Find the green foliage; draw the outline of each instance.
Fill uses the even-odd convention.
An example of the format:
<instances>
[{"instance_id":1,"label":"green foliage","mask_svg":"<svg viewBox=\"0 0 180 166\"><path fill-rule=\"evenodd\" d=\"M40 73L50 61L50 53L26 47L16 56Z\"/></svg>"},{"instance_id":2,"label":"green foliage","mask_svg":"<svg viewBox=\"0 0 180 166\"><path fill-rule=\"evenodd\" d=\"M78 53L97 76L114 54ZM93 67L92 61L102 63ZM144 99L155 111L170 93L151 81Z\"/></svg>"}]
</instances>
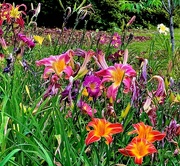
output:
<instances>
[{"instance_id":1,"label":"green foliage","mask_svg":"<svg viewBox=\"0 0 180 166\"><path fill-rule=\"evenodd\" d=\"M176 72L179 72L179 42L177 45L177 54L172 56L170 46L169 35L160 34L155 30L141 32L130 28L131 25L127 25L125 21L114 38L121 40L117 48L113 47L112 42L114 31L110 35L104 31L86 31L85 27L83 31L76 31L76 21L72 30L63 29L60 31L51 31L51 40L47 40L46 36L45 29L26 27L23 29L13 26L15 19L13 18L10 23L5 22L2 24L4 33L2 35L9 44L6 48L0 47L1 54L0 67L0 166L6 166L16 165L19 166L29 165L36 166L89 166L98 165L106 166L123 164L135 166L134 159L129 156L125 156L118 152L118 149L126 147L137 134L129 135L128 133L133 130L133 125L139 122L143 122L152 126L154 120L156 121L153 129L163 132L167 127L172 119L176 119L178 124L180 124L179 117L180 102L179 98L174 98L180 94L179 83L177 81L177 90L171 87L168 80L170 76L179 78ZM164 140L154 144L158 151L153 157L149 156L145 156L142 165L152 165L161 166L165 164L170 165L179 165L180 156L173 153L179 153L179 147L180 137L178 137L179 125L178 129L172 128ZM97 109L96 118L104 118L113 123L118 123L123 125L123 133L112 134L113 139L111 144L107 145L104 140L107 132L113 130L117 131L117 126L113 129L110 128L106 129L102 122L96 127L94 123L91 129L93 128L102 129L93 135L96 137L100 132L101 139L96 141L89 145L84 144L89 132L86 125L94 119L86 113L88 108L79 106L80 99L88 103L92 109ZM82 93L85 88L83 84L86 76L90 74L97 74L101 69L103 81L109 80L100 85L101 90L97 98L90 98L90 92L87 96ZM28 41L33 39L27 37L35 34L43 36L44 40L42 45L37 42L33 48L28 47ZM107 94L110 85L116 86L117 94L113 103ZM47 73L48 78L43 78L43 72L48 70L36 65L36 61L44 58L43 62L51 74ZM23 44L18 38L20 30L25 34L26 40ZM168 62L177 61L172 64L176 65L177 71L173 71L174 67L167 66ZM115 26L119 27L119 24L104 24L99 28ZM159 85L152 77L157 75L162 79ZM9 40L6 35L9 25L12 27ZM145 42L141 40L145 35L150 36L150 41ZM101 43L99 38L105 35L107 39L105 43ZM128 93L124 93L126 81L130 89ZM77 77L80 70L87 70L87 74L82 72L82 77ZM63 58L67 50L72 51L66 58L68 62ZM136 75L129 77L133 72L131 67L136 70ZM118 67L115 71L115 64L122 65L123 68ZM110 1L106 1L108 5L114 8ZM144 68L145 58L149 63ZM62 73L57 74L64 64ZM96 90L93 83L89 88ZM138 43L135 39L135 37L141 37ZM139 153L141 154L143 148L141 144ZM78 3L72 9L78 9ZM3 70L10 66L10 71ZM66 78L67 71L71 76ZM51 60L47 61L48 56L51 56ZM133 77L135 79L133 87L132 85ZM167 79L166 85L164 85L164 79ZM167 138L173 136L173 141ZM176 31L177 37L180 31ZM143 53L139 46L143 47ZM152 100L146 103L146 99ZM149 105L145 109L145 103ZM108 139L111 139L111 135L108 135ZM170 96L172 91L174 97ZM143 132L139 135L146 135ZM134 40L130 40L133 35ZM98 51L102 50L102 55ZM69 73L69 68L73 71ZM122 75L129 73L125 77ZM153 111L153 116L149 115ZM108 73L106 78L103 76ZM125 52L116 52L120 50ZM65 98L61 99L65 94ZM10 58L12 59L9 65Z\"/></svg>"},{"instance_id":2,"label":"green foliage","mask_svg":"<svg viewBox=\"0 0 180 166\"><path fill-rule=\"evenodd\" d=\"M175 13L174 16L174 23L175 27L179 27L180 29L180 16L179 18L180 14L180 7L177 7L174 12Z\"/></svg>"}]
</instances>

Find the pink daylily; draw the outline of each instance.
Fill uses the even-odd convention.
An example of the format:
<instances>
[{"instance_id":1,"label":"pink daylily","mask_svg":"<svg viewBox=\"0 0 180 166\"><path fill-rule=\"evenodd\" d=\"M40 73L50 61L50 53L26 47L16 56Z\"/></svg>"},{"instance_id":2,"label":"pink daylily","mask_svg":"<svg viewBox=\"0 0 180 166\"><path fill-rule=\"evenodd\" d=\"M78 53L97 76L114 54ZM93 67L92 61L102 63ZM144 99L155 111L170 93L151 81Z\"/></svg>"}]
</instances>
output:
<instances>
[{"instance_id":1,"label":"pink daylily","mask_svg":"<svg viewBox=\"0 0 180 166\"><path fill-rule=\"evenodd\" d=\"M101 69L105 69L109 67L108 66L105 59L105 54L102 50L98 50L96 53L96 56L93 56L93 57L95 60L97 64Z\"/></svg>"},{"instance_id":2,"label":"pink daylily","mask_svg":"<svg viewBox=\"0 0 180 166\"><path fill-rule=\"evenodd\" d=\"M166 95L165 83L162 77L157 75L156 75L151 78L154 78L158 80L158 86L156 91L153 92L155 93L153 93L156 98L157 99L159 103L163 103Z\"/></svg>"},{"instance_id":3,"label":"pink daylily","mask_svg":"<svg viewBox=\"0 0 180 166\"><path fill-rule=\"evenodd\" d=\"M91 59L91 56L92 58L95 54L96 53L92 50L85 51L81 49L77 49L75 52L77 56L78 55L84 57L84 59L83 63L80 68L77 74L74 79L76 80L77 79L82 77L86 74L87 74L88 71L87 66L87 65Z\"/></svg>"},{"instance_id":4,"label":"pink daylily","mask_svg":"<svg viewBox=\"0 0 180 166\"><path fill-rule=\"evenodd\" d=\"M89 115L91 117L95 116L93 115L98 111L95 109L91 108L91 106L85 102L81 100L80 100L78 104L78 106L82 112L83 113Z\"/></svg>"},{"instance_id":5,"label":"pink daylily","mask_svg":"<svg viewBox=\"0 0 180 166\"><path fill-rule=\"evenodd\" d=\"M121 45L122 41L121 43L121 38L119 34L117 32L113 34L115 35L112 36L112 39L111 44L115 47L113 48L117 48Z\"/></svg>"},{"instance_id":6,"label":"pink daylily","mask_svg":"<svg viewBox=\"0 0 180 166\"><path fill-rule=\"evenodd\" d=\"M130 89L131 83L132 78L136 76L136 72L132 67L131 65L127 64L117 64L116 62L114 66L111 66L106 69L103 69L95 73L98 76L102 76L103 78L102 82L100 83L109 82L113 82L113 84L109 87L108 88L107 93L107 97L113 100L116 98L116 93L117 95L118 88L121 84L123 82L125 86L124 93L128 93Z\"/></svg>"},{"instance_id":7,"label":"pink daylily","mask_svg":"<svg viewBox=\"0 0 180 166\"><path fill-rule=\"evenodd\" d=\"M73 51L72 50L68 50L68 51L60 55L56 55L56 56L51 55L50 57L42 59L38 61L36 61L36 65L39 66L40 66L44 65L45 67L44 71L43 78L46 79L48 78L50 74L55 74L59 76L60 78L63 73L63 71L66 75L67 80L73 73L72 67L69 64L71 60L71 56L73 55Z\"/></svg>"}]
</instances>

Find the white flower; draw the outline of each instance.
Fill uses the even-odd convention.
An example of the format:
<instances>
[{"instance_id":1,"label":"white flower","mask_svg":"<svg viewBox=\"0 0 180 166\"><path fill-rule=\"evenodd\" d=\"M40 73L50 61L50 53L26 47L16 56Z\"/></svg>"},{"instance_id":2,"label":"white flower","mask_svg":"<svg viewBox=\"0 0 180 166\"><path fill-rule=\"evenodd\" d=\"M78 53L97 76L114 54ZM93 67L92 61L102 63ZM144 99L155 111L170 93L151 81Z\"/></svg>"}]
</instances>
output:
<instances>
[{"instance_id":1,"label":"white flower","mask_svg":"<svg viewBox=\"0 0 180 166\"><path fill-rule=\"evenodd\" d=\"M158 24L157 28L160 34L161 33L165 35L167 35L167 32L169 32L169 28L167 28L164 24L160 23L162 24Z\"/></svg>"}]
</instances>

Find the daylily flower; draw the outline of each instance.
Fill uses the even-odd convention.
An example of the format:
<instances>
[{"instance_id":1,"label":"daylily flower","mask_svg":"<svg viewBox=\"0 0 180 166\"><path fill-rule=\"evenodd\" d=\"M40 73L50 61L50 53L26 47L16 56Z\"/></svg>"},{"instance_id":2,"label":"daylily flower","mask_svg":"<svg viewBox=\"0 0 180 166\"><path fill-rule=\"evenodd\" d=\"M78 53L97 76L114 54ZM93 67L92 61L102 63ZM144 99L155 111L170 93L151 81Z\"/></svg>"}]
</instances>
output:
<instances>
[{"instance_id":1,"label":"daylily flower","mask_svg":"<svg viewBox=\"0 0 180 166\"><path fill-rule=\"evenodd\" d=\"M170 126L167 126L165 130L167 134L166 139L167 137L168 141L172 141L174 137L178 136L179 134L180 136L180 123L179 125L175 119L172 119L169 125Z\"/></svg>"},{"instance_id":2,"label":"daylily flower","mask_svg":"<svg viewBox=\"0 0 180 166\"><path fill-rule=\"evenodd\" d=\"M99 76L103 77L102 83L109 81L107 82L113 82L113 84L109 87L108 88L107 93L107 97L110 98L111 101L113 101L115 100L118 89L118 88L121 84L123 82L125 86L124 93L128 93L130 89L131 83L131 79L136 76L136 71L130 66L132 65L126 64L118 64L116 62L114 66L111 66L106 69L101 70L95 73L98 77Z\"/></svg>"},{"instance_id":3,"label":"daylily flower","mask_svg":"<svg viewBox=\"0 0 180 166\"><path fill-rule=\"evenodd\" d=\"M113 140L112 135L115 134L119 133L123 131L123 128L121 124L119 123L111 123L109 122L105 119L93 118L91 122L89 122L86 128L89 132L90 131L87 136L85 141L86 145L88 145L94 142L96 142L100 140L102 136L103 137L106 139L106 144L110 144ZM91 127L95 130L90 130L89 126L90 127Z\"/></svg>"},{"instance_id":4,"label":"daylily flower","mask_svg":"<svg viewBox=\"0 0 180 166\"><path fill-rule=\"evenodd\" d=\"M99 41L100 44L105 44L107 42L106 35L104 34L100 36Z\"/></svg>"},{"instance_id":5,"label":"daylily flower","mask_svg":"<svg viewBox=\"0 0 180 166\"><path fill-rule=\"evenodd\" d=\"M44 65L45 67L43 77L45 79L47 79L51 73L56 74L60 77L61 77L63 73L63 71L66 75L67 80L73 73L73 71L70 65L69 67L68 65L71 59L71 57L70 57L73 53L73 51L72 50L68 50L68 51L60 55L52 56L52 55L48 58L44 58L38 61L36 61L36 65L39 66L40 66Z\"/></svg>"},{"instance_id":6,"label":"daylily flower","mask_svg":"<svg viewBox=\"0 0 180 166\"><path fill-rule=\"evenodd\" d=\"M153 92L153 93L158 101L159 103L163 103L165 98L166 94L165 84L163 78L157 75L156 75L151 78L153 79L154 78L158 80L158 85L157 90Z\"/></svg>"},{"instance_id":7,"label":"daylily flower","mask_svg":"<svg viewBox=\"0 0 180 166\"><path fill-rule=\"evenodd\" d=\"M45 38L37 35L36 35L32 37L34 38L34 40L40 44L41 46L42 44L44 39Z\"/></svg>"},{"instance_id":8,"label":"daylily flower","mask_svg":"<svg viewBox=\"0 0 180 166\"><path fill-rule=\"evenodd\" d=\"M88 64L91 58L91 57L95 55L95 52L91 50L87 51L81 50L82 49L78 49L75 51L76 55L78 55L84 57L84 59L83 63L80 68L77 74L74 79L76 80L77 79L82 77L86 74L87 74L88 71L87 67L87 63Z\"/></svg>"},{"instance_id":9,"label":"daylily flower","mask_svg":"<svg viewBox=\"0 0 180 166\"><path fill-rule=\"evenodd\" d=\"M69 83L63 91L62 90L60 102L63 100L66 100L69 104L71 107L75 104L72 102L76 99L79 92L79 90L80 80L74 80L74 79L71 75L69 78Z\"/></svg>"},{"instance_id":10,"label":"daylily flower","mask_svg":"<svg viewBox=\"0 0 180 166\"><path fill-rule=\"evenodd\" d=\"M145 102L143 106L143 110L141 111L145 111L147 113L150 120L153 126L155 126L157 119L156 121L157 117L156 113L157 107L153 102L152 99L152 93L148 92L148 95Z\"/></svg>"},{"instance_id":11,"label":"daylily flower","mask_svg":"<svg viewBox=\"0 0 180 166\"><path fill-rule=\"evenodd\" d=\"M105 55L103 51L101 50L97 50L96 55L92 57L95 59L95 60L97 64L101 69L105 69L108 68L108 67L107 63L105 59Z\"/></svg>"},{"instance_id":12,"label":"daylily flower","mask_svg":"<svg viewBox=\"0 0 180 166\"><path fill-rule=\"evenodd\" d=\"M167 28L164 24L160 23L162 24L158 24L157 28L160 34L168 35L167 34L168 31L169 33L169 28Z\"/></svg>"},{"instance_id":13,"label":"daylily flower","mask_svg":"<svg viewBox=\"0 0 180 166\"><path fill-rule=\"evenodd\" d=\"M0 44L5 51L7 48L6 42L4 38L2 37L0 37Z\"/></svg>"},{"instance_id":14,"label":"daylily flower","mask_svg":"<svg viewBox=\"0 0 180 166\"><path fill-rule=\"evenodd\" d=\"M33 48L35 45L32 39L25 36L24 34L20 33L19 32L18 37L19 39L25 43L26 43L29 48Z\"/></svg>"},{"instance_id":15,"label":"daylily flower","mask_svg":"<svg viewBox=\"0 0 180 166\"><path fill-rule=\"evenodd\" d=\"M58 82L57 82L59 78L58 77L57 75L53 75L51 79L51 81L49 85L48 86L48 87L45 92L44 95L43 99L47 99L45 98L50 97L57 95L58 92L61 86Z\"/></svg>"},{"instance_id":16,"label":"daylily flower","mask_svg":"<svg viewBox=\"0 0 180 166\"><path fill-rule=\"evenodd\" d=\"M115 53L108 56L108 60L113 61L111 62L115 63L119 62L122 58L124 54L124 50L119 50L115 52Z\"/></svg>"},{"instance_id":17,"label":"daylily flower","mask_svg":"<svg viewBox=\"0 0 180 166\"><path fill-rule=\"evenodd\" d=\"M156 141L162 140L166 135L166 133L162 133L156 130L152 130L154 129L150 126L146 125L142 122L135 124L133 124L133 127L136 129L132 131L127 134L137 134L139 135L134 138L138 138L145 139L149 142L152 143Z\"/></svg>"},{"instance_id":18,"label":"daylily flower","mask_svg":"<svg viewBox=\"0 0 180 166\"><path fill-rule=\"evenodd\" d=\"M19 8L23 6L25 9L26 12L27 8L25 4L18 5L16 6L13 4L12 6L11 4L10 15L11 18L15 18L16 19L21 17L22 13L25 15L27 14L23 11L19 11Z\"/></svg>"},{"instance_id":19,"label":"daylily flower","mask_svg":"<svg viewBox=\"0 0 180 166\"><path fill-rule=\"evenodd\" d=\"M90 97L95 97L95 99L98 95L100 91L100 85L101 81L99 77L93 75L87 76L86 76L83 84L84 86L84 88L85 86Z\"/></svg>"},{"instance_id":20,"label":"daylily flower","mask_svg":"<svg viewBox=\"0 0 180 166\"><path fill-rule=\"evenodd\" d=\"M2 25L4 20L6 20L6 22L10 24L11 23L19 24L22 28L23 25L22 20L22 14L26 15L25 10L26 12L27 8L25 4L17 5L15 6L14 2L12 6L10 3L2 3L1 6L1 14L0 12L1 18L0 25ZM24 7L24 12L22 9L20 12L19 8L21 7Z\"/></svg>"},{"instance_id":21,"label":"daylily flower","mask_svg":"<svg viewBox=\"0 0 180 166\"><path fill-rule=\"evenodd\" d=\"M93 115L98 111L96 109L90 108L92 107L85 102L81 100L80 100L78 104L78 106L83 113L89 115L91 117L95 116Z\"/></svg>"},{"instance_id":22,"label":"daylily flower","mask_svg":"<svg viewBox=\"0 0 180 166\"><path fill-rule=\"evenodd\" d=\"M157 151L154 145L146 140L147 139L141 138L136 137L136 138L133 139L130 143L131 144L128 144L126 148L119 149L118 151L124 155L126 156L135 157L135 160L134 160L136 164L142 164L143 160L143 157L148 155L150 154L157 153Z\"/></svg>"},{"instance_id":23,"label":"daylily flower","mask_svg":"<svg viewBox=\"0 0 180 166\"><path fill-rule=\"evenodd\" d=\"M121 44L121 38L118 33L114 33L112 38L111 45L115 46L114 47L114 48L118 48Z\"/></svg>"},{"instance_id":24,"label":"daylily flower","mask_svg":"<svg viewBox=\"0 0 180 166\"><path fill-rule=\"evenodd\" d=\"M142 69L141 78L139 79L142 79L143 84L146 84L147 82L147 68L148 60L147 59L143 59L142 64L141 62Z\"/></svg>"}]
</instances>

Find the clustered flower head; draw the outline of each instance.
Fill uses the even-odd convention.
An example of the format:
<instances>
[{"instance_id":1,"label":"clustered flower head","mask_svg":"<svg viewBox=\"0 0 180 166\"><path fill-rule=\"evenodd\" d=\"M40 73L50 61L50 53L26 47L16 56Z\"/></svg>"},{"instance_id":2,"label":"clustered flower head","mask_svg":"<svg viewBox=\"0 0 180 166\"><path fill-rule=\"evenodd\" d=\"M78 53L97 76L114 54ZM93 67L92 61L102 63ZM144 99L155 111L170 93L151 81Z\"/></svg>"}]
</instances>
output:
<instances>
[{"instance_id":1,"label":"clustered flower head","mask_svg":"<svg viewBox=\"0 0 180 166\"><path fill-rule=\"evenodd\" d=\"M168 35L167 34L168 31L169 33L169 28L167 28L164 24L160 23L162 24L158 24L157 28L160 34Z\"/></svg>"}]
</instances>

